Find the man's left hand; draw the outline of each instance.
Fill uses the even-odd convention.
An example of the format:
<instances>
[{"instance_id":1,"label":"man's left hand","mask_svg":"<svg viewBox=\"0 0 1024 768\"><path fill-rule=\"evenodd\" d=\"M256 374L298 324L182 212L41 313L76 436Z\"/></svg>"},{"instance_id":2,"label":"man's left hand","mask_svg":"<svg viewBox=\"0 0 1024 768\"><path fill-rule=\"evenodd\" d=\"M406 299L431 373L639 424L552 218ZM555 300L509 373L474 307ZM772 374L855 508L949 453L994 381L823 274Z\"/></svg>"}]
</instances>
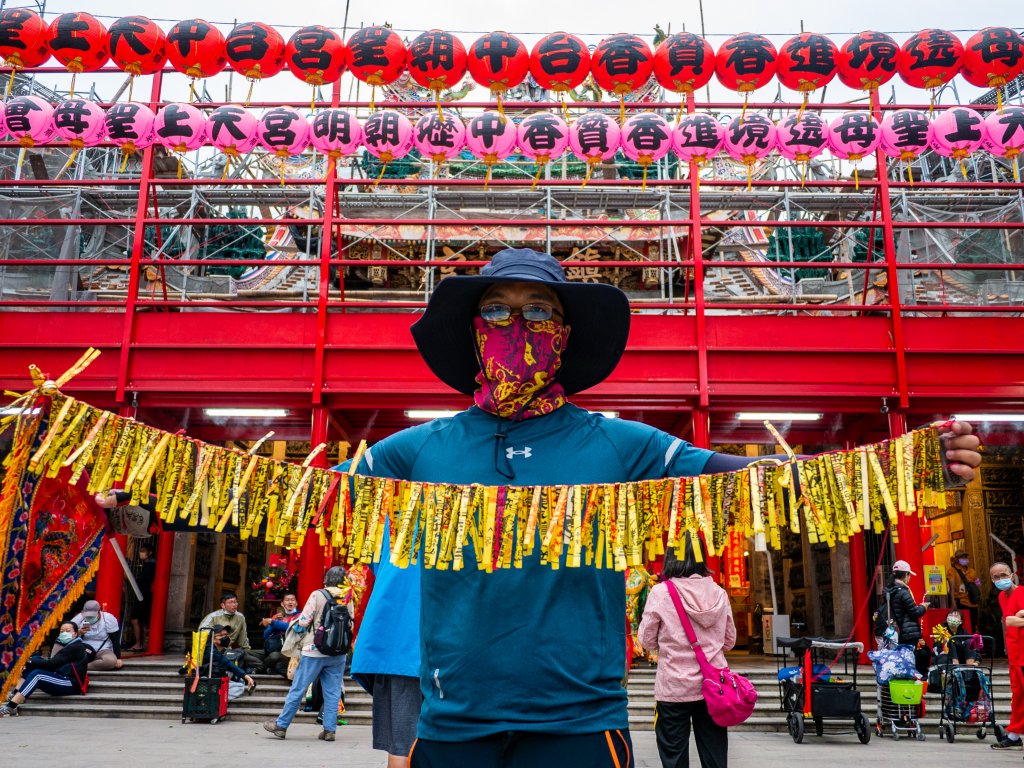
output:
<instances>
[{"instance_id":1,"label":"man's left hand","mask_svg":"<svg viewBox=\"0 0 1024 768\"><path fill-rule=\"evenodd\" d=\"M941 424L938 429L940 435L947 434L952 436L943 439L943 448L950 472L962 478L970 483L976 476L975 470L981 463L982 458L979 452L980 442L979 438L973 434L973 428L971 424L961 421Z\"/></svg>"}]
</instances>

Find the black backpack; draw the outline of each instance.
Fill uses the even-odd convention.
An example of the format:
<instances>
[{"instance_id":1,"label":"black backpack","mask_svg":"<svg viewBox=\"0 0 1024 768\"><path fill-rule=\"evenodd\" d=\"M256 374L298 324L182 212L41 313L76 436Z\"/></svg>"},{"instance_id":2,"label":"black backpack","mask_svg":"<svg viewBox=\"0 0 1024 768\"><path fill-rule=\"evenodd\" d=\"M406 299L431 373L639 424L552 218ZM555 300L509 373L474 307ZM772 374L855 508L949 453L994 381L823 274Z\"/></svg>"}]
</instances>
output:
<instances>
[{"instance_id":1,"label":"black backpack","mask_svg":"<svg viewBox=\"0 0 1024 768\"><path fill-rule=\"evenodd\" d=\"M322 611L319 625L315 628L313 645L318 651L326 656L334 656L345 655L351 651L353 636L353 622L347 606L338 602L327 589L321 590L328 601Z\"/></svg>"}]
</instances>

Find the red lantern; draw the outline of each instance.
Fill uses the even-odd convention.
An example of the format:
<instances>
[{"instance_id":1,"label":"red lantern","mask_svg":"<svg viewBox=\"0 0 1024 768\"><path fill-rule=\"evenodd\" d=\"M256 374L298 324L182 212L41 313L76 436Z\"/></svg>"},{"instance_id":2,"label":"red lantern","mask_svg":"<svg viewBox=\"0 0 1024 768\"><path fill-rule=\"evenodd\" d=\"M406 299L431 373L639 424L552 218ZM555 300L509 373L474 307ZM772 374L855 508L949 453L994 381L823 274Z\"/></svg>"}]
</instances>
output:
<instances>
[{"instance_id":1,"label":"red lantern","mask_svg":"<svg viewBox=\"0 0 1024 768\"><path fill-rule=\"evenodd\" d=\"M168 59L174 69L194 79L211 77L222 71L227 64L224 35L217 28L201 19L191 19L179 22L172 27L167 36L167 47Z\"/></svg>"},{"instance_id":2,"label":"red lantern","mask_svg":"<svg viewBox=\"0 0 1024 768\"><path fill-rule=\"evenodd\" d=\"M340 35L328 28L318 25L312 25L300 29L293 34L286 47L285 60L290 71L298 78L309 85L318 86L337 81L345 70L347 49Z\"/></svg>"},{"instance_id":3,"label":"red lantern","mask_svg":"<svg viewBox=\"0 0 1024 768\"><path fill-rule=\"evenodd\" d=\"M773 44L766 37L751 33L741 33L725 41L716 55L716 77L726 88L743 93L749 93L768 83L777 71L777 52Z\"/></svg>"},{"instance_id":4,"label":"red lantern","mask_svg":"<svg viewBox=\"0 0 1024 768\"><path fill-rule=\"evenodd\" d=\"M645 41L636 35L619 33L601 40L592 55L591 70L595 81L599 87L616 95L623 96L643 86L653 73L654 59L653 53Z\"/></svg>"},{"instance_id":5,"label":"red lantern","mask_svg":"<svg viewBox=\"0 0 1024 768\"><path fill-rule=\"evenodd\" d=\"M50 37L50 27L34 12L25 8L13 8L0 11L0 55L13 69L38 67L50 57L49 41Z\"/></svg>"},{"instance_id":6,"label":"red lantern","mask_svg":"<svg viewBox=\"0 0 1024 768\"><path fill-rule=\"evenodd\" d=\"M369 26L357 30L348 41L348 61L349 69L356 78L372 86L382 86L393 82L399 78L405 68L408 54L404 43L397 33L387 27Z\"/></svg>"},{"instance_id":7,"label":"red lantern","mask_svg":"<svg viewBox=\"0 0 1024 768\"><path fill-rule=\"evenodd\" d=\"M410 75L418 84L438 94L445 88L453 88L462 80L467 70L467 52L461 40L449 32L435 29L424 32L416 37L409 46L407 67Z\"/></svg>"},{"instance_id":8,"label":"red lantern","mask_svg":"<svg viewBox=\"0 0 1024 768\"><path fill-rule=\"evenodd\" d=\"M901 78L912 87L935 89L947 83L961 70L964 51L962 43L952 32L939 29L925 29L912 36L902 46L898 59L898 70Z\"/></svg>"},{"instance_id":9,"label":"red lantern","mask_svg":"<svg viewBox=\"0 0 1024 768\"><path fill-rule=\"evenodd\" d=\"M255 21L236 25L226 37L225 46L228 66L250 80L258 80L276 75L285 67L285 42L280 34L273 27Z\"/></svg>"},{"instance_id":10,"label":"red lantern","mask_svg":"<svg viewBox=\"0 0 1024 768\"><path fill-rule=\"evenodd\" d=\"M130 16L118 19L109 27L110 57L119 69L135 76L152 74L162 68L167 58L166 38L162 29L151 20L143 16Z\"/></svg>"},{"instance_id":11,"label":"red lantern","mask_svg":"<svg viewBox=\"0 0 1024 768\"><path fill-rule=\"evenodd\" d=\"M591 57L588 49L580 38L564 32L556 32L543 37L533 48L530 55L530 70L535 80L542 88L560 93L564 93L581 85L586 78L590 69Z\"/></svg>"},{"instance_id":12,"label":"red lantern","mask_svg":"<svg viewBox=\"0 0 1024 768\"><path fill-rule=\"evenodd\" d=\"M791 38L785 42L779 51L777 67L777 76L782 85L805 94L809 93L828 84L836 76L838 49L834 42L822 34L805 32Z\"/></svg>"},{"instance_id":13,"label":"red lantern","mask_svg":"<svg viewBox=\"0 0 1024 768\"><path fill-rule=\"evenodd\" d=\"M715 71L715 53L709 42L695 33L682 32L674 34L662 41L655 51L653 73L659 84L667 90L677 93L691 93L704 86L709 82Z\"/></svg>"},{"instance_id":14,"label":"red lantern","mask_svg":"<svg viewBox=\"0 0 1024 768\"><path fill-rule=\"evenodd\" d=\"M987 27L974 34L964 45L963 64L962 74L965 80L973 85L981 87L999 88L1015 78L1024 71L1024 40L1015 30L1005 27Z\"/></svg>"},{"instance_id":15,"label":"red lantern","mask_svg":"<svg viewBox=\"0 0 1024 768\"><path fill-rule=\"evenodd\" d=\"M105 26L90 14L82 12L60 14L50 25L50 48L55 58L59 61L73 74L100 69L109 58L109 38Z\"/></svg>"},{"instance_id":16,"label":"red lantern","mask_svg":"<svg viewBox=\"0 0 1024 768\"><path fill-rule=\"evenodd\" d=\"M838 78L847 87L867 91L876 89L887 82L896 74L898 57L900 49L895 40L888 35L875 31L865 31L851 37L840 49L838 56Z\"/></svg>"},{"instance_id":17,"label":"red lantern","mask_svg":"<svg viewBox=\"0 0 1024 768\"><path fill-rule=\"evenodd\" d=\"M530 69L530 56L525 44L518 38L506 32L496 31L478 38L469 49L467 57L468 70L474 81L495 93L499 94L522 83Z\"/></svg>"}]
</instances>

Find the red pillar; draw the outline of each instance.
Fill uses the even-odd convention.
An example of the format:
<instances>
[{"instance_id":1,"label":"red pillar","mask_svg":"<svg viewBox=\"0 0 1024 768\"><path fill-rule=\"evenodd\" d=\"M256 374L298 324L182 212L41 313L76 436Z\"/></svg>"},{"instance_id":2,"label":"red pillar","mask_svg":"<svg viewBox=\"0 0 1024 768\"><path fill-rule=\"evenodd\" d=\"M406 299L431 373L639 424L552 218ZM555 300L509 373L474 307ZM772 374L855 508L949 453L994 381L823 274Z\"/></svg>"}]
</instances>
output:
<instances>
[{"instance_id":1,"label":"red pillar","mask_svg":"<svg viewBox=\"0 0 1024 768\"><path fill-rule=\"evenodd\" d=\"M921 550L922 543L920 533L919 521L917 515L904 515L904 509L899 509L897 529L899 541L895 545L896 559L908 561L912 571L916 572L923 585L923 568L924 562ZM891 437L895 438L907 432L905 414L901 412L889 412L888 417ZM921 588L918 592L923 593Z\"/></svg>"},{"instance_id":2,"label":"red pillar","mask_svg":"<svg viewBox=\"0 0 1024 768\"><path fill-rule=\"evenodd\" d=\"M99 565L96 578L96 600L99 601L104 611L109 612L120 620L123 597L124 570L113 548L110 534L106 536L101 550ZM123 552L126 545L126 536L117 534L116 538Z\"/></svg>"},{"instance_id":3,"label":"red pillar","mask_svg":"<svg viewBox=\"0 0 1024 768\"><path fill-rule=\"evenodd\" d=\"M147 647L148 655L162 655L164 648L164 637L169 586L174 543L174 532L164 531L159 536L156 554L156 571L152 589L152 600Z\"/></svg>"},{"instance_id":4,"label":"red pillar","mask_svg":"<svg viewBox=\"0 0 1024 768\"><path fill-rule=\"evenodd\" d=\"M693 427L692 431L693 437L693 446L710 449L711 445L710 436L710 426L708 409L704 407L698 407L692 412ZM711 571L716 582L722 583L720 556L709 554L708 561L708 566Z\"/></svg>"},{"instance_id":5,"label":"red pillar","mask_svg":"<svg viewBox=\"0 0 1024 768\"><path fill-rule=\"evenodd\" d=\"M322 587L325 568L325 559L324 548L320 543L315 531L311 530L305 535L299 558L298 591L299 601L304 601L311 592ZM327 440L328 412L326 407L317 404L313 408L311 438L311 446L314 447ZM327 452L321 452L314 460L313 465L321 467L327 467Z\"/></svg>"},{"instance_id":6,"label":"red pillar","mask_svg":"<svg viewBox=\"0 0 1024 768\"><path fill-rule=\"evenodd\" d=\"M96 580L96 600L103 606L103 610L115 616L120 622L123 599L124 579L124 570L115 552L111 541L112 533L107 533L102 546ZM123 405L119 410L118 415L126 418L135 416L135 408ZM126 535L116 535L116 539L122 551L126 553ZM121 488L124 478L117 478L113 488ZM107 489L100 489L101 492Z\"/></svg>"}]
</instances>

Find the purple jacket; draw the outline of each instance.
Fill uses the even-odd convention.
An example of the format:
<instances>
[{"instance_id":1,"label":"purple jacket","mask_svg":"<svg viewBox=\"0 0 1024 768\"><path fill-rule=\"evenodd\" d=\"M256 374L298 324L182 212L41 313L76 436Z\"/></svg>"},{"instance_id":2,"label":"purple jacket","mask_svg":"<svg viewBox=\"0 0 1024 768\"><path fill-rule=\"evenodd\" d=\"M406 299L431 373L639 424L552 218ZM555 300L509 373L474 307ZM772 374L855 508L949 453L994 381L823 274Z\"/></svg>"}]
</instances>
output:
<instances>
[{"instance_id":1,"label":"purple jacket","mask_svg":"<svg viewBox=\"0 0 1024 768\"><path fill-rule=\"evenodd\" d=\"M692 647L687 638L665 584L661 582L650 591L638 633L638 640L645 649L658 651L659 656L655 684L655 700L667 702L687 702L701 699L702 674ZM727 666L724 652L735 646L736 630L727 593L710 578L696 576L672 579L693 626L695 633L708 660L715 667Z\"/></svg>"}]
</instances>

